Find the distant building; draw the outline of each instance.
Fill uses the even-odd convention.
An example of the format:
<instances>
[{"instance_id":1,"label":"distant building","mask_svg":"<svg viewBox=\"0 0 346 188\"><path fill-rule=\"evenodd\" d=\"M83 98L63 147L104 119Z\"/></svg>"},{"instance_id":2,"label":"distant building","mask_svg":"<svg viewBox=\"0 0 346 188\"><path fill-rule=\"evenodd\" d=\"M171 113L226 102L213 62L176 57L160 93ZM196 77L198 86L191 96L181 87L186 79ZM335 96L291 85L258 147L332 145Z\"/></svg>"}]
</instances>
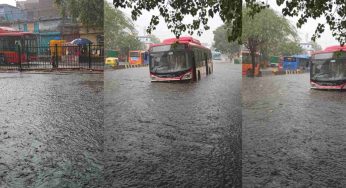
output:
<instances>
[{"instance_id":1,"label":"distant building","mask_svg":"<svg viewBox=\"0 0 346 188\"><path fill-rule=\"evenodd\" d=\"M138 36L138 40L139 40L144 43L151 43L151 40L149 36L148 35L146 36Z\"/></svg>"},{"instance_id":2,"label":"distant building","mask_svg":"<svg viewBox=\"0 0 346 188\"><path fill-rule=\"evenodd\" d=\"M148 50L151 44L153 44L153 42L151 40L150 36L148 35L144 36L138 36L138 40L143 43L145 44L145 50Z\"/></svg>"},{"instance_id":3,"label":"distant building","mask_svg":"<svg viewBox=\"0 0 346 188\"><path fill-rule=\"evenodd\" d=\"M26 19L29 21L42 19L53 18L59 18L61 17L59 13L59 11L53 0L27 0L25 1L17 1L16 4L17 8L21 9L21 10L25 11L26 15Z\"/></svg>"},{"instance_id":4,"label":"distant building","mask_svg":"<svg viewBox=\"0 0 346 188\"><path fill-rule=\"evenodd\" d=\"M55 4L54 0L27 0L23 1L16 1L16 7L10 5L4 4L0 4L0 26L4 26L11 27L20 31L31 32L38 34L40 38L40 46L47 46L50 40L63 39L67 41L71 41L74 39L82 37L87 38L95 44L103 44L103 31L101 27L97 29L93 28L86 29L82 24L73 22L70 18L64 18L60 15L60 11L56 4Z\"/></svg>"},{"instance_id":5,"label":"distant building","mask_svg":"<svg viewBox=\"0 0 346 188\"><path fill-rule=\"evenodd\" d=\"M299 44L302 49L303 49L303 54L305 54L309 56L311 56L312 52L316 51L315 50L313 47L312 43L310 42L304 42L306 43L301 43Z\"/></svg>"},{"instance_id":6,"label":"distant building","mask_svg":"<svg viewBox=\"0 0 346 188\"><path fill-rule=\"evenodd\" d=\"M11 5L5 4L0 4L0 23L21 20L23 20L25 16L23 12L18 8Z\"/></svg>"}]
</instances>

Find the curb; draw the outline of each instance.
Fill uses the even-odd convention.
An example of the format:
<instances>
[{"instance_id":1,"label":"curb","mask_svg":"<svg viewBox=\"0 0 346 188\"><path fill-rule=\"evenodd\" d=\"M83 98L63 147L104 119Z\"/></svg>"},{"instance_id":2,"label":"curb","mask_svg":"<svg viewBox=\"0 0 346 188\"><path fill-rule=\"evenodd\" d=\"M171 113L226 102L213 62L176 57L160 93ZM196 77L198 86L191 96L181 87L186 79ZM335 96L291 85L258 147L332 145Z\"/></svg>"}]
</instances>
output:
<instances>
[{"instance_id":1,"label":"curb","mask_svg":"<svg viewBox=\"0 0 346 188\"><path fill-rule=\"evenodd\" d=\"M299 69L296 70L286 70L286 75L289 74L300 74L304 72Z\"/></svg>"},{"instance_id":2,"label":"curb","mask_svg":"<svg viewBox=\"0 0 346 188\"><path fill-rule=\"evenodd\" d=\"M134 68L145 67L149 65L137 64L139 65L125 65L125 69L132 68Z\"/></svg>"}]
</instances>

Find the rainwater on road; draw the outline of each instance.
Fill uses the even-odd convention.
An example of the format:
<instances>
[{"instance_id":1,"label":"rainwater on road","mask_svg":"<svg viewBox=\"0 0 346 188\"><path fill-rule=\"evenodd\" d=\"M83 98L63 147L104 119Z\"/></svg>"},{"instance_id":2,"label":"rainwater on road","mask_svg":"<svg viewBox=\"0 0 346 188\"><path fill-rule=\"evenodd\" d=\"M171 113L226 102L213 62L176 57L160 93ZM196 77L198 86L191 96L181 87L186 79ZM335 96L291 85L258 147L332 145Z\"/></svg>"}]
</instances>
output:
<instances>
[{"instance_id":1,"label":"rainwater on road","mask_svg":"<svg viewBox=\"0 0 346 188\"><path fill-rule=\"evenodd\" d=\"M103 74L83 74L71 73L62 75L62 73L37 74L19 73L1 73L0 78L0 89L2 94L0 100L0 188L15 188L77 187L102 187L103 177L103 162L102 158L103 146Z\"/></svg>"},{"instance_id":2,"label":"rainwater on road","mask_svg":"<svg viewBox=\"0 0 346 188\"><path fill-rule=\"evenodd\" d=\"M148 67L110 71L105 71L105 179L108 187L229 187L241 185L241 97L240 93L241 87L241 66L225 62L214 62L214 73L203 78L199 82L183 83L151 83L150 80Z\"/></svg>"},{"instance_id":3,"label":"rainwater on road","mask_svg":"<svg viewBox=\"0 0 346 188\"><path fill-rule=\"evenodd\" d=\"M243 121L242 125L243 161L243 187L346 187L346 118L346 93L338 91L310 90L309 74L270 76L258 78L243 78L242 85Z\"/></svg>"}]
</instances>

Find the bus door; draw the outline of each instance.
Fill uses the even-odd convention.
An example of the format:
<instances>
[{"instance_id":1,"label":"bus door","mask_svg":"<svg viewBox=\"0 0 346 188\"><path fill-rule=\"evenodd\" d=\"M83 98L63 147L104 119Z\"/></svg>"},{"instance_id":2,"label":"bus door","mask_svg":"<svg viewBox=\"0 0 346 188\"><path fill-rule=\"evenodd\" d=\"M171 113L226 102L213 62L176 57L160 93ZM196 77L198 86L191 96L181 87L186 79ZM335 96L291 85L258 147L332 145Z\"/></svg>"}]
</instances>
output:
<instances>
[{"instance_id":1,"label":"bus door","mask_svg":"<svg viewBox=\"0 0 346 188\"><path fill-rule=\"evenodd\" d=\"M193 70L193 80L195 80L196 82L197 78L196 63L196 55L194 51L191 51L190 55L191 54L192 72Z\"/></svg>"},{"instance_id":2,"label":"bus door","mask_svg":"<svg viewBox=\"0 0 346 188\"><path fill-rule=\"evenodd\" d=\"M204 53L205 65L206 71L206 75L208 75L208 58L206 53Z\"/></svg>"}]
</instances>

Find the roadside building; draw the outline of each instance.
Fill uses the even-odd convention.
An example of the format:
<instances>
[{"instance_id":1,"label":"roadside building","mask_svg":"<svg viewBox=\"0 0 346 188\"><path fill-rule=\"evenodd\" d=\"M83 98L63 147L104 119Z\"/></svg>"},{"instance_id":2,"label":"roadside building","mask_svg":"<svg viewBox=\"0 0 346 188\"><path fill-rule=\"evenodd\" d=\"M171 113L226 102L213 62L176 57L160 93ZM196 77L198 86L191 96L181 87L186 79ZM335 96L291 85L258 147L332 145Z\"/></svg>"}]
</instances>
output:
<instances>
[{"instance_id":1,"label":"roadside building","mask_svg":"<svg viewBox=\"0 0 346 188\"><path fill-rule=\"evenodd\" d=\"M0 23L5 23L13 21L23 20L23 19L25 16L23 12L18 8L11 5L5 4L0 4Z\"/></svg>"},{"instance_id":2,"label":"roadside building","mask_svg":"<svg viewBox=\"0 0 346 188\"><path fill-rule=\"evenodd\" d=\"M153 42L150 37L151 36L147 35L145 36L138 36L138 40L143 43L144 43L145 47L145 50L148 50L151 44L153 44Z\"/></svg>"},{"instance_id":3,"label":"roadside building","mask_svg":"<svg viewBox=\"0 0 346 188\"><path fill-rule=\"evenodd\" d=\"M311 42L304 42L299 44L302 49L303 49L303 53L301 54L307 54L305 55L311 56L311 55L315 50L313 47L313 46Z\"/></svg>"},{"instance_id":4,"label":"roadside building","mask_svg":"<svg viewBox=\"0 0 346 188\"><path fill-rule=\"evenodd\" d=\"M50 40L63 39L67 41L71 41L74 39L82 37L88 39L94 43L92 44L103 44L103 28L85 28L82 24L73 22L70 18L63 18L60 14L60 10L54 2L54 0L27 0L25 1L16 1L16 7L9 5L0 4L0 22L0 26L5 26L14 28L20 31L31 32L35 33L39 35L40 41L39 39L40 46L48 46ZM1 18L4 18L2 22Z\"/></svg>"}]
</instances>

